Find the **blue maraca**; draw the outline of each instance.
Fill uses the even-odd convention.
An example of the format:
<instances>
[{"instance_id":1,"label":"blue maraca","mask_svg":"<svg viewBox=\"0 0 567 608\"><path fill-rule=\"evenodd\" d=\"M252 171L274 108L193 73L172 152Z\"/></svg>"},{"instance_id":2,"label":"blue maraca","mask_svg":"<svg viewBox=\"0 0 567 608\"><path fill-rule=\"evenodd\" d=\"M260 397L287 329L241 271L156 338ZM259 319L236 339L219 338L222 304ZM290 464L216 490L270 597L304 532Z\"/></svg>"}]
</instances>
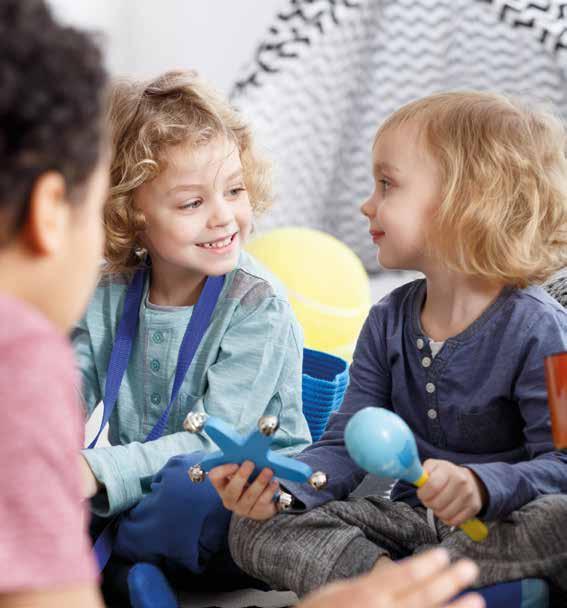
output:
<instances>
[{"instance_id":1,"label":"blue maraca","mask_svg":"<svg viewBox=\"0 0 567 608\"><path fill-rule=\"evenodd\" d=\"M350 455L360 467L377 476L402 479L420 487L428 481L428 475L421 465L413 433L403 419L391 411L383 408L367 407L356 413L347 424L345 431L345 444ZM475 518L467 521L459 526L473 541L483 541L488 534L488 530L484 523Z\"/></svg>"}]
</instances>

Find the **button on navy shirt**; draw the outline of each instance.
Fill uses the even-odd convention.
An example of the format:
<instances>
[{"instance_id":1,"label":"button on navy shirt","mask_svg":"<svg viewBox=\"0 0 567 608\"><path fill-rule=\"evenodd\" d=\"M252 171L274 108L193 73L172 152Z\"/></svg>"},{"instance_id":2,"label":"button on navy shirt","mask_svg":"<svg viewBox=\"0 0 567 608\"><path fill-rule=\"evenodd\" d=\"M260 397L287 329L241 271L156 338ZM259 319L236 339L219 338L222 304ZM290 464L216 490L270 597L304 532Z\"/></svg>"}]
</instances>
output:
<instances>
[{"instance_id":1,"label":"button on navy shirt","mask_svg":"<svg viewBox=\"0 0 567 608\"><path fill-rule=\"evenodd\" d=\"M328 472L329 483L326 489L316 493L305 485L285 484L308 509L333 499L346 498L366 474L349 458L343 439L345 425L355 412L369 406L387 407L400 415L414 432L421 459L443 459L471 468L486 485L489 500L483 515L486 520L501 518L541 495L567 492L567 455L553 450L544 372L544 356L567 349L567 311L540 287L521 289L506 288L481 316L459 335L447 339L436 356L432 356L428 339L420 324L420 315L426 292L426 280L418 280L395 290L372 308L359 337L350 372L350 382L342 407L332 416L324 436L297 457L315 469ZM415 488L399 481L391 492L393 500L403 500L414 506L419 504Z\"/></svg>"}]
</instances>

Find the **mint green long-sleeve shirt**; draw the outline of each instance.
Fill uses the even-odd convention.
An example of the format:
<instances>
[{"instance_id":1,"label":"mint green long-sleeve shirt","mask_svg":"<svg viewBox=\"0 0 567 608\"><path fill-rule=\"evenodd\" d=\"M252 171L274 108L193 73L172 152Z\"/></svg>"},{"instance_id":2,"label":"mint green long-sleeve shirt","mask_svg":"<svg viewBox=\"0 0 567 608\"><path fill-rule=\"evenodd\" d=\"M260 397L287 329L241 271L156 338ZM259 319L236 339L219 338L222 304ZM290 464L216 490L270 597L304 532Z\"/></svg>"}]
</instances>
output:
<instances>
[{"instance_id":1,"label":"mint green long-sleeve shirt","mask_svg":"<svg viewBox=\"0 0 567 608\"><path fill-rule=\"evenodd\" d=\"M170 400L180 344L194 307L164 307L152 305L148 300L148 281L140 304L138 332L109 425L109 446L83 451L84 455L103 488L93 502L93 509L98 515L108 516L134 506L143 495L142 479L159 471L172 456L199 450L212 451L218 448L203 434L189 434L182 429L182 422L189 411L203 412L222 418L242 434L251 432L261 415L272 414L279 416L280 426L274 437L273 449L289 454L298 453L311 442L308 426L302 412L301 390L303 335L280 284L248 254L242 253L236 269L228 274L208 329L202 340L172 408L164 435L158 440L142 443ZM82 377L82 396L88 417L103 398L107 368L128 285L127 277L113 274L102 279L82 320L73 333L73 344Z\"/></svg>"}]
</instances>

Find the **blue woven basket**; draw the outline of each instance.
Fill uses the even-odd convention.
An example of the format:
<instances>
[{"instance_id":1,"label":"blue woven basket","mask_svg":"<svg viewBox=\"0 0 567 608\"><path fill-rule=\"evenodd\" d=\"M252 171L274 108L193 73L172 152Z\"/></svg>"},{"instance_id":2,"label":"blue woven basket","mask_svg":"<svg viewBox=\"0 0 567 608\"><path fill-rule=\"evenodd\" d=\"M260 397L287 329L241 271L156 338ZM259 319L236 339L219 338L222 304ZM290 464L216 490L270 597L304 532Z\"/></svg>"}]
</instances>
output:
<instances>
[{"instance_id":1,"label":"blue woven basket","mask_svg":"<svg viewBox=\"0 0 567 608\"><path fill-rule=\"evenodd\" d=\"M339 408L343 400L348 382L348 362L338 357L322 352L309 349L304 349L302 384L303 410L310 429L313 441L318 440L325 428L331 413Z\"/></svg>"}]
</instances>

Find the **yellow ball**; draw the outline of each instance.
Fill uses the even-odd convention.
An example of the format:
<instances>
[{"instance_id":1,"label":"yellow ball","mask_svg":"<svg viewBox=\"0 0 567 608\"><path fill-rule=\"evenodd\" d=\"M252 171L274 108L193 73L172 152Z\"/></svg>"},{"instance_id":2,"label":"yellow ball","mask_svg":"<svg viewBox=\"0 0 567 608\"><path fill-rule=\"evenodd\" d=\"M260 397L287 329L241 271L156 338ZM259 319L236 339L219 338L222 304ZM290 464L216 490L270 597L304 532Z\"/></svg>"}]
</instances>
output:
<instances>
[{"instance_id":1,"label":"yellow ball","mask_svg":"<svg viewBox=\"0 0 567 608\"><path fill-rule=\"evenodd\" d=\"M332 353L350 360L360 331L370 306L370 290L368 276L358 257L344 244L328 234L313 229L293 227L277 229L259 236L249 243L247 250L276 276L286 287L291 305L304 331L306 347Z\"/></svg>"}]
</instances>

